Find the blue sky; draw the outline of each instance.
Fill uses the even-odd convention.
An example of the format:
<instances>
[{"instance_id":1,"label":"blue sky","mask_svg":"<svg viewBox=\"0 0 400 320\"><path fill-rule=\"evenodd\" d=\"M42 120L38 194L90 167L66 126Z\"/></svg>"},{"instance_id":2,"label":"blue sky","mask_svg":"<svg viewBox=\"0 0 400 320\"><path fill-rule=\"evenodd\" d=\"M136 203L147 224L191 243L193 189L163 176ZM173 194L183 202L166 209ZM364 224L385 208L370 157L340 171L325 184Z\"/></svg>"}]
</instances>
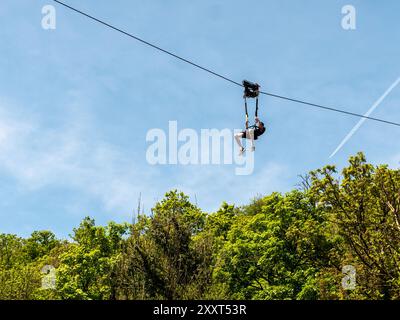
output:
<instances>
[{"instance_id":1,"label":"blue sky","mask_svg":"<svg viewBox=\"0 0 400 320\"><path fill-rule=\"evenodd\" d=\"M130 221L140 193L146 212L170 189L178 188L188 194L205 211L215 211L223 201L242 205L258 194L291 190L299 180L298 175L328 164L345 165L348 157L363 150L369 161L397 167L400 160L399 128L368 121L361 128L333 159L328 157L359 119L353 118L263 96L261 100L261 117L268 126L268 133L257 144L255 170L252 176L236 176L232 166L151 166L146 161L146 134L152 127L167 130L169 121L177 120L180 129L239 128L243 126L242 93L239 88L107 29L57 5L57 30L43 30L41 8L52 1L1 0L0 8L0 232L25 236L36 230L51 229L60 237L66 237L82 218L89 215L99 223ZM238 81L245 78L259 82L266 91L362 113L366 112L372 105L400 75L399 12L400 2L393 0L378 1L254 0L250 8L244 1L208 0L196 1L158 0L146 1L64 0L69 4ZM396 88L371 116L400 122L400 88ZM348 32L341 28L341 8L349 3L357 8L357 30Z\"/></svg>"}]
</instances>

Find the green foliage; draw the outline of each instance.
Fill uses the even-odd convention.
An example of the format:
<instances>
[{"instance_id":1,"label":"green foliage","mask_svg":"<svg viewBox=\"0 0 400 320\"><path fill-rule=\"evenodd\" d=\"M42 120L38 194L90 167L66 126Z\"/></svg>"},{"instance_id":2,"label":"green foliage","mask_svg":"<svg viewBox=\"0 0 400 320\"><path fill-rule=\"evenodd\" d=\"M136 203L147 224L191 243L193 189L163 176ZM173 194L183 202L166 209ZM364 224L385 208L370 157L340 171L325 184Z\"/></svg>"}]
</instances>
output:
<instances>
[{"instance_id":1,"label":"green foliage","mask_svg":"<svg viewBox=\"0 0 400 320\"><path fill-rule=\"evenodd\" d=\"M364 155L360 153L356 156L350 158L350 166L344 169L342 181L334 177L335 169L331 167L326 167L312 173L313 191L317 198L324 203L330 213L337 228L338 233L344 240L346 255L343 260L343 264L353 264L357 269L359 288L348 294L348 298L389 299L398 299L400 295L400 289L397 285L400 275L400 214L399 210L400 170L391 170L386 166L375 167L367 163Z\"/></svg>"},{"instance_id":2,"label":"green foliage","mask_svg":"<svg viewBox=\"0 0 400 320\"><path fill-rule=\"evenodd\" d=\"M20 238L14 235L0 234L0 270L6 270L10 269L15 265L24 263L24 257L22 253L23 243L23 239Z\"/></svg>"},{"instance_id":3,"label":"green foliage","mask_svg":"<svg viewBox=\"0 0 400 320\"><path fill-rule=\"evenodd\" d=\"M314 284L316 275L321 266L329 263L329 252L334 247L334 243L326 233L326 222L323 212L315 208L314 204L302 193L297 190L284 196L277 194L273 194L252 204L251 210L259 213L249 215L245 207L243 214L239 215L228 233L227 240L220 253L221 259L214 274L220 281L228 284L231 297L236 299L317 299L317 291Z\"/></svg>"},{"instance_id":4,"label":"green foliage","mask_svg":"<svg viewBox=\"0 0 400 320\"><path fill-rule=\"evenodd\" d=\"M209 261L211 252L205 242L200 241L194 241L194 239L204 227L205 221L205 215L195 206L190 203L186 195L173 191L166 194L165 199L155 205L152 217L139 216L139 221L133 228L131 237L127 243L119 271L120 294L122 298L141 299L149 298L168 299L177 299L200 298L210 274L208 259Z\"/></svg>"},{"instance_id":5,"label":"green foliage","mask_svg":"<svg viewBox=\"0 0 400 320\"><path fill-rule=\"evenodd\" d=\"M182 193L171 191L152 210L151 215L139 215L136 222L130 225L110 223L105 227L95 225L94 220L86 217L74 231L70 242L57 240L54 234L49 231L34 232L27 240L13 235L0 234L0 299L299 299L303 300L326 299L400 299L400 171L383 166L376 167L368 163L362 153L350 158L348 166L339 174L335 167L327 166L306 175L301 183L302 189L282 194L276 193L256 199L246 206L238 207L224 203L216 213L205 214ZM342 271L343 266L353 266L356 271L356 287L351 290L341 285L345 275ZM56 288L43 287L45 266L54 266L56 273Z\"/></svg>"},{"instance_id":6,"label":"green foliage","mask_svg":"<svg viewBox=\"0 0 400 320\"><path fill-rule=\"evenodd\" d=\"M60 265L57 271L57 289L59 294L62 299L113 299L114 298L113 278L112 280L113 271L119 256L124 237L128 229L128 225L119 225L111 222L106 228L95 226L95 221L89 218L85 218L81 223L79 228L75 229L73 237L75 243L71 244L68 251L64 253L60 256Z\"/></svg>"},{"instance_id":7,"label":"green foliage","mask_svg":"<svg viewBox=\"0 0 400 320\"><path fill-rule=\"evenodd\" d=\"M33 261L44 256L49 253L52 249L56 247L59 243L56 239L54 234L49 231L36 231L32 233L30 238L26 240L25 246L25 250L29 258Z\"/></svg>"},{"instance_id":8,"label":"green foliage","mask_svg":"<svg viewBox=\"0 0 400 320\"><path fill-rule=\"evenodd\" d=\"M53 253L62 246L61 242L55 238L54 234L48 231L33 232L29 239L23 239L13 235L0 234L0 299L7 300L20 300L39 299L44 296L48 299L56 299L58 295L46 290L42 290L42 275L41 271L44 266L52 264L56 265L56 258Z\"/></svg>"}]
</instances>

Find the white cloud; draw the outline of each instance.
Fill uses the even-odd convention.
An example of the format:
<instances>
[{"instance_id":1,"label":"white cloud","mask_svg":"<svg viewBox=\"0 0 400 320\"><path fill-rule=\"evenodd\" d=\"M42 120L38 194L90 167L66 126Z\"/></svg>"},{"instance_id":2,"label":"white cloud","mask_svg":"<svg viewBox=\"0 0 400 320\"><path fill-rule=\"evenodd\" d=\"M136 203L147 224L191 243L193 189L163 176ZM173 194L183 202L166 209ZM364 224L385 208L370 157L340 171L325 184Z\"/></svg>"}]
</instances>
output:
<instances>
[{"instance_id":1,"label":"white cloud","mask_svg":"<svg viewBox=\"0 0 400 320\"><path fill-rule=\"evenodd\" d=\"M56 129L47 128L38 122L34 123L27 117L21 117L6 110L12 110L0 105L0 171L14 178L23 192L34 192L43 188L62 187L70 188L101 201L105 210L109 211L114 210L128 214L135 206L139 194L147 184L147 179L153 174L150 172L145 173L136 168L133 157L123 153L111 145L102 142L92 136L85 139L88 130L86 122L87 118L75 114L74 126Z\"/></svg>"},{"instance_id":2,"label":"white cloud","mask_svg":"<svg viewBox=\"0 0 400 320\"><path fill-rule=\"evenodd\" d=\"M207 211L217 210L223 200L239 205L247 203L253 197L258 194L264 195L276 190L284 190L292 187L287 185L288 177L287 168L277 163L256 163L256 172L251 176L235 176L235 166L178 166L174 172L170 172L171 167L154 167L147 165L137 165L133 153L103 142L96 135L91 127L91 120L89 115L83 112L76 101L68 110L72 110L72 114L65 116L65 123L60 127L53 129L41 123L41 118L37 119L32 115L22 115L0 101L0 171L13 177L18 184L18 190L29 193L48 188L64 187L99 202L106 211L126 217L132 215L132 210L136 209L139 194L142 194L142 200L147 210L169 190L176 188L188 194L192 201L198 200L198 205ZM76 204L65 203L67 211L85 210ZM79 95L73 98L79 100Z\"/></svg>"}]
</instances>

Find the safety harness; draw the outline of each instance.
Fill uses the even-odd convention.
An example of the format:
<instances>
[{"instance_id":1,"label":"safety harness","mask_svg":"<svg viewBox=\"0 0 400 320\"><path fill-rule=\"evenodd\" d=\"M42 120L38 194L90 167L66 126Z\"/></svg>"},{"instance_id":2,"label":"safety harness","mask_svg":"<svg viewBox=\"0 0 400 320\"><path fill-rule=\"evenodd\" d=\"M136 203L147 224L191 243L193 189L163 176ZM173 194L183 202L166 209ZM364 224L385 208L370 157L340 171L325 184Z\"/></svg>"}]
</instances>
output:
<instances>
[{"instance_id":1,"label":"safety harness","mask_svg":"<svg viewBox=\"0 0 400 320\"><path fill-rule=\"evenodd\" d=\"M256 105L255 116L257 119L258 115L259 99L260 89L260 85L251 82L246 80L245 79L242 83L244 87L244 97L245 103L246 123L246 129L254 128L255 129L259 127L255 124L254 125L249 127L248 125L248 121L249 117L248 113L247 98L251 98L256 99Z\"/></svg>"}]
</instances>

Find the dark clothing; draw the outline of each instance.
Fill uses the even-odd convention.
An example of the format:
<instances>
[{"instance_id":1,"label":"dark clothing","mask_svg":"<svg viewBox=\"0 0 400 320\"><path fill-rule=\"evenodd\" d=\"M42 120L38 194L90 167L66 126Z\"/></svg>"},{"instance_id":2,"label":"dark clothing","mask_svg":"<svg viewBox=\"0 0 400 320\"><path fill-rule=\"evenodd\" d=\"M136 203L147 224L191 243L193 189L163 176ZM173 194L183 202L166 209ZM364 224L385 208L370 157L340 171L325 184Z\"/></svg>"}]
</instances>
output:
<instances>
[{"instance_id":1,"label":"dark clothing","mask_svg":"<svg viewBox=\"0 0 400 320\"><path fill-rule=\"evenodd\" d=\"M262 129L261 129L258 127L257 126L254 130L254 140L258 140L258 136L259 137L264 134L266 130L265 127ZM243 134L243 138L247 139L251 139L251 137L249 136L247 136L247 130L246 130L242 132Z\"/></svg>"}]
</instances>

